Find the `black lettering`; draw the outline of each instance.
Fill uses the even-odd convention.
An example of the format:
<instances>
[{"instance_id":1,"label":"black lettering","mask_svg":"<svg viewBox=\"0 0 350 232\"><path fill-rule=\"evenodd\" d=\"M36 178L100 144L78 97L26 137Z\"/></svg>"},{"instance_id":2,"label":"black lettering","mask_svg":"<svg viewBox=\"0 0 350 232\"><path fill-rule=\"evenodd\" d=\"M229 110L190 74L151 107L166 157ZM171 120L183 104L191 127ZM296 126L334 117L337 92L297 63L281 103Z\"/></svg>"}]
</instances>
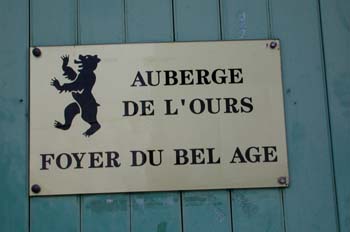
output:
<instances>
[{"instance_id":1,"label":"black lettering","mask_svg":"<svg viewBox=\"0 0 350 232\"><path fill-rule=\"evenodd\" d=\"M125 117L126 116L133 116L137 114L138 110L138 104L136 102L132 101L122 101L124 105L124 112L123 116ZM130 103L132 107L132 112L129 107Z\"/></svg>"},{"instance_id":2,"label":"black lettering","mask_svg":"<svg viewBox=\"0 0 350 232\"><path fill-rule=\"evenodd\" d=\"M165 99L164 102L165 100L166 110L165 115L177 115L178 113L178 109L176 109L173 111L171 111L171 102L174 100L170 99Z\"/></svg>"},{"instance_id":3,"label":"black lettering","mask_svg":"<svg viewBox=\"0 0 350 232\"><path fill-rule=\"evenodd\" d=\"M260 162L261 153L260 155L259 150L259 148L257 147L250 147L246 150L245 155L246 159L250 162L253 163ZM256 152L259 154L251 154L251 152L253 149L257 151ZM252 159L252 155L254 158L256 159Z\"/></svg>"},{"instance_id":4,"label":"black lettering","mask_svg":"<svg viewBox=\"0 0 350 232\"><path fill-rule=\"evenodd\" d=\"M236 108L237 102L238 104L237 99L233 98L224 98L225 102L225 112L223 113L237 113L240 111Z\"/></svg>"},{"instance_id":5,"label":"black lettering","mask_svg":"<svg viewBox=\"0 0 350 232\"><path fill-rule=\"evenodd\" d=\"M102 168L103 166L103 161L102 161L99 159L103 157L103 153L101 152L89 152L90 158L90 164L89 168Z\"/></svg>"},{"instance_id":6,"label":"black lettering","mask_svg":"<svg viewBox=\"0 0 350 232\"><path fill-rule=\"evenodd\" d=\"M200 148L196 149L190 149L192 153L192 160L191 164L203 164L205 163L205 159L201 156L204 154L204 150L203 148Z\"/></svg>"},{"instance_id":7,"label":"black lettering","mask_svg":"<svg viewBox=\"0 0 350 232\"><path fill-rule=\"evenodd\" d=\"M236 163L235 160L236 159L238 158L239 159L239 163L246 163L246 160L245 160L241 151L238 146L235 151L231 162L229 163Z\"/></svg>"},{"instance_id":8,"label":"black lettering","mask_svg":"<svg viewBox=\"0 0 350 232\"><path fill-rule=\"evenodd\" d=\"M177 78L176 80L176 75L177 75L176 71L170 70L166 70L164 71L165 75L165 86L170 85L176 85L178 82Z\"/></svg>"},{"instance_id":9,"label":"black lettering","mask_svg":"<svg viewBox=\"0 0 350 232\"><path fill-rule=\"evenodd\" d=\"M141 103L141 112L140 116L147 116L154 115L153 100L142 100L140 101Z\"/></svg>"},{"instance_id":10,"label":"black lettering","mask_svg":"<svg viewBox=\"0 0 350 232\"><path fill-rule=\"evenodd\" d=\"M176 157L176 160L175 165L184 165L188 163L189 162L189 158L187 156L187 150L183 149L174 149Z\"/></svg>"},{"instance_id":11,"label":"black lettering","mask_svg":"<svg viewBox=\"0 0 350 232\"><path fill-rule=\"evenodd\" d=\"M196 70L198 78L197 82L197 86L198 85L206 84L207 85L211 83L211 81L206 78L209 76L209 71L204 69L199 69L197 70Z\"/></svg>"},{"instance_id":12,"label":"black lettering","mask_svg":"<svg viewBox=\"0 0 350 232\"><path fill-rule=\"evenodd\" d=\"M193 74L193 70L180 70L181 77L181 81L180 85L192 85L194 82L193 78L191 78ZM187 82L188 81L190 82Z\"/></svg>"},{"instance_id":13,"label":"black lettering","mask_svg":"<svg viewBox=\"0 0 350 232\"><path fill-rule=\"evenodd\" d=\"M42 164L40 170L48 170L47 164L50 165L51 165L51 160L54 159L54 154L40 154L40 155L42 159Z\"/></svg>"},{"instance_id":14,"label":"black lettering","mask_svg":"<svg viewBox=\"0 0 350 232\"><path fill-rule=\"evenodd\" d=\"M74 169L80 169L82 168L81 163L81 162L83 158L86 153L80 153L81 154L80 158L78 155L80 154L78 153L72 153L72 155L75 160L77 165L76 166Z\"/></svg>"},{"instance_id":15,"label":"black lettering","mask_svg":"<svg viewBox=\"0 0 350 232\"><path fill-rule=\"evenodd\" d=\"M137 150L134 150L130 151L132 155L132 162L131 166L142 166L146 163L147 159L147 158L146 154L142 151ZM137 158L137 154L139 154L141 159L141 161ZM141 162L138 162L139 161Z\"/></svg>"},{"instance_id":16,"label":"black lettering","mask_svg":"<svg viewBox=\"0 0 350 232\"><path fill-rule=\"evenodd\" d=\"M243 77L241 76L242 72L242 69L240 68L236 68L232 69L228 69L230 72L230 82L229 82L230 84L243 83Z\"/></svg>"},{"instance_id":17,"label":"black lettering","mask_svg":"<svg viewBox=\"0 0 350 232\"><path fill-rule=\"evenodd\" d=\"M220 71L224 74L222 75L225 75L225 70L223 69L217 69L213 71L212 74L212 79L214 83L219 84L225 84L226 82L227 76L217 76L217 72Z\"/></svg>"},{"instance_id":18,"label":"black lettering","mask_svg":"<svg viewBox=\"0 0 350 232\"><path fill-rule=\"evenodd\" d=\"M153 71L146 71L148 80L148 84L151 86L158 86L160 82L160 72L162 71L156 71L157 73L157 78L158 76L157 81L158 79L157 83L152 83L152 78L153 74L152 76Z\"/></svg>"},{"instance_id":19,"label":"black lettering","mask_svg":"<svg viewBox=\"0 0 350 232\"><path fill-rule=\"evenodd\" d=\"M70 155L66 153L61 153L58 157L57 155L56 163L57 167L59 167L61 169L66 169L70 167L72 163L72 159ZM66 157L66 161L65 164L63 164L62 159L62 157Z\"/></svg>"},{"instance_id":20,"label":"black lettering","mask_svg":"<svg viewBox=\"0 0 350 232\"><path fill-rule=\"evenodd\" d=\"M212 114L216 114L220 112L220 104L221 98L216 98L217 107L215 107L216 109L217 110L213 110L213 100L215 99L211 98L207 98L206 101L207 99L208 107L208 112Z\"/></svg>"},{"instance_id":21,"label":"black lettering","mask_svg":"<svg viewBox=\"0 0 350 232\"><path fill-rule=\"evenodd\" d=\"M119 153L115 151L108 151L104 153L108 154L107 155L107 165L105 166L106 168L113 167L120 167L121 165L121 164L119 161L118 163Z\"/></svg>"},{"instance_id":22,"label":"black lettering","mask_svg":"<svg viewBox=\"0 0 350 232\"><path fill-rule=\"evenodd\" d=\"M241 111L241 112L248 113L252 112L253 110L252 98L250 97L243 97L241 100L241 106L242 104Z\"/></svg>"},{"instance_id":23,"label":"black lettering","mask_svg":"<svg viewBox=\"0 0 350 232\"><path fill-rule=\"evenodd\" d=\"M136 84L137 82L140 83L139 86L147 86L140 72L141 71L138 71L136 76L131 86L131 87L135 87L137 86Z\"/></svg>"},{"instance_id":24,"label":"black lettering","mask_svg":"<svg viewBox=\"0 0 350 232\"><path fill-rule=\"evenodd\" d=\"M262 147L264 150L264 162L277 162L277 156L274 152L278 151L277 150L276 146L264 146Z\"/></svg>"},{"instance_id":25,"label":"black lettering","mask_svg":"<svg viewBox=\"0 0 350 232\"><path fill-rule=\"evenodd\" d=\"M220 157L217 158L215 162L214 159L214 153L213 155L214 148L207 148L208 152L208 158L209 162L208 160L207 164L216 164L220 163Z\"/></svg>"},{"instance_id":26,"label":"black lettering","mask_svg":"<svg viewBox=\"0 0 350 232\"><path fill-rule=\"evenodd\" d=\"M149 156L149 161L152 166L159 166L162 162L162 151L164 150L158 150L159 155L159 159L158 163L155 162L154 159L155 161L154 154L155 150L148 150Z\"/></svg>"},{"instance_id":27,"label":"black lettering","mask_svg":"<svg viewBox=\"0 0 350 232\"><path fill-rule=\"evenodd\" d=\"M204 112L205 108L205 102L203 100L196 98L198 99L194 99L191 101L189 107L190 105L190 111L191 109L192 113L196 114L200 114ZM199 104L199 108L200 109L196 110L194 105L195 105L196 102L200 103Z\"/></svg>"}]
</instances>

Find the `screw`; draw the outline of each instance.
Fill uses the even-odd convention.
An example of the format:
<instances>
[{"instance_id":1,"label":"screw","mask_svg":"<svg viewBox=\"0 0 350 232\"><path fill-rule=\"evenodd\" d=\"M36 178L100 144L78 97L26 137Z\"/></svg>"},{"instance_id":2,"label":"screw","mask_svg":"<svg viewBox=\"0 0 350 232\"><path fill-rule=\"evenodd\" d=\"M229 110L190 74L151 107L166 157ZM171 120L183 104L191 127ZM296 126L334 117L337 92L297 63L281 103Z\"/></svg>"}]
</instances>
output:
<instances>
[{"instance_id":1,"label":"screw","mask_svg":"<svg viewBox=\"0 0 350 232\"><path fill-rule=\"evenodd\" d=\"M41 50L39 48L35 47L32 51L33 55L36 57L40 57L41 55Z\"/></svg>"},{"instance_id":2,"label":"screw","mask_svg":"<svg viewBox=\"0 0 350 232\"><path fill-rule=\"evenodd\" d=\"M277 42L273 41L270 43L270 47L271 49L275 49L277 46L278 45Z\"/></svg>"},{"instance_id":3,"label":"screw","mask_svg":"<svg viewBox=\"0 0 350 232\"><path fill-rule=\"evenodd\" d=\"M284 177L279 177L278 179L278 183L282 185L286 185L287 183L287 178L283 176Z\"/></svg>"},{"instance_id":4,"label":"screw","mask_svg":"<svg viewBox=\"0 0 350 232\"><path fill-rule=\"evenodd\" d=\"M41 190L41 189L40 185L36 184L35 184L33 185L32 185L31 189L33 193L37 193L36 194L40 192Z\"/></svg>"}]
</instances>

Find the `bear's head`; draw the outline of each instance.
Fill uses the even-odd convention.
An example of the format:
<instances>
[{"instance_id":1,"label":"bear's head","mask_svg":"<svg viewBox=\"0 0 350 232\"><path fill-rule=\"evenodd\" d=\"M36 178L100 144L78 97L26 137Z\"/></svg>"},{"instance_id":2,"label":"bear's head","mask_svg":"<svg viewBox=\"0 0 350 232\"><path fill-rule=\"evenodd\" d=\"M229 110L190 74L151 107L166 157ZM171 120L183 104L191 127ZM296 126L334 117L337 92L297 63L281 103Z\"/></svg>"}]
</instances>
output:
<instances>
[{"instance_id":1,"label":"bear's head","mask_svg":"<svg viewBox=\"0 0 350 232\"><path fill-rule=\"evenodd\" d=\"M79 64L79 71L83 71L81 70L88 71L94 71L96 69L97 65L101 60L96 56L98 55L91 56L93 55L88 55L82 56L84 55L79 55L79 59L78 60L74 60L74 63Z\"/></svg>"}]
</instances>

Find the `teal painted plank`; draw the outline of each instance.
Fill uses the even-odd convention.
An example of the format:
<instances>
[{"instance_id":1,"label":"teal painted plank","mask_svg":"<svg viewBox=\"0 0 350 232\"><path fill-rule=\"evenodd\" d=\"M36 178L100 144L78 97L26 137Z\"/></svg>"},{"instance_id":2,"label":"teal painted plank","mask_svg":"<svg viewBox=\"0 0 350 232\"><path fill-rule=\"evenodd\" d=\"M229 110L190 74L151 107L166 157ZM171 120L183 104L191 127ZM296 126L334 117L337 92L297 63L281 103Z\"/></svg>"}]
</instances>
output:
<instances>
[{"instance_id":1,"label":"teal painted plank","mask_svg":"<svg viewBox=\"0 0 350 232\"><path fill-rule=\"evenodd\" d=\"M42 45L40 46L49 45L71 45L76 43L77 39L77 7L76 0L62 0L58 1L36 0L31 0L31 45L33 46Z\"/></svg>"},{"instance_id":2,"label":"teal painted plank","mask_svg":"<svg viewBox=\"0 0 350 232\"><path fill-rule=\"evenodd\" d=\"M51 1L39 0L31 0L31 11L30 15L31 21L31 45L71 45L76 43L77 27L77 2L70 0ZM53 232L70 231L68 232L80 231L80 210L79 205L80 199L76 196L67 196L63 197L45 197L31 198L30 203L30 227L32 232Z\"/></svg>"},{"instance_id":3,"label":"teal painted plank","mask_svg":"<svg viewBox=\"0 0 350 232\"><path fill-rule=\"evenodd\" d=\"M198 231L204 232L207 231L231 231L231 222L230 201L229 192L221 190L219 191L191 191L183 193L183 219L184 231L188 232L193 231L193 232Z\"/></svg>"},{"instance_id":4,"label":"teal painted plank","mask_svg":"<svg viewBox=\"0 0 350 232\"><path fill-rule=\"evenodd\" d=\"M284 224L282 200L280 191L276 190L266 189L251 189L249 190L242 190L232 191L232 205L233 227L233 231L241 231L258 232L262 231L275 232L280 232L284 231Z\"/></svg>"},{"instance_id":5,"label":"teal painted plank","mask_svg":"<svg viewBox=\"0 0 350 232\"><path fill-rule=\"evenodd\" d=\"M350 139L350 67L349 63L350 59L350 1L345 0L329 1L321 0L322 24L323 28L324 46L329 102L330 117L333 146L333 152L336 184L337 190L340 230L342 232L350 231L350 183L349 179L350 175L350 171L349 166L350 162L350 158L348 146Z\"/></svg>"},{"instance_id":6,"label":"teal painted plank","mask_svg":"<svg viewBox=\"0 0 350 232\"><path fill-rule=\"evenodd\" d=\"M124 0L109 0L97 1L89 0L87 1L79 1L79 26L78 30L79 36L79 40L81 44L95 44L118 43L123 42L125 37L124 18ZM81 232L91 232L100 231L107 232L111 231L130 232L130 198L128 194L104 194L102 195L91 195L81 196Z\"/></svg>"},{"instance_id":7,"label":"teal painted plank","mask_svg":"<svg viewBox=\"0 0 350 232\"><path fill-rule=\"evenodd\" d=\"M223 232L232 230L231 225L230 200L229 191L225 190L219 191L205 191L183 192L182 196L183 214L183 230L187 232L198 231L204 232L209 231L218 231ZM215 0L195 0L191 1L183 0L174 0L174 11L176 40L182 41L199 40L217 40L221 38L220 27L219 2Z\"/></svg>"},{"instance_id":8,"label":"teal painted plank","mask_svg":"<svg viewBox=\"0 0 350 232\"><path fill-rule=\"evenodd\" d=\"M31 214L30 231L33 232L76 232L80 231L80 220L76 216L80 214L79 202L79 198L75 197L43 197L35 197L31 199Z\"/></svg>"},{"instance_id":9,"label":"teal painted plank","mask_svg":"<svg viewBox=\"0 0 350 232\"><path fill-rule=\"evenodd\" d=\"M27 106L28 100L27 96L28 64L27 60L28 52L28 34L29 26L28 1L22 0L4 0L0 2L0 27L1 31L0 42L0 135L0 177L1 181L0 202L0 231L12 231L21 232L28 231L28 214L27 165L28 161L27 156Z\"/></svg>"},{"instance_id":10,"label":"teal painted plank","mask_svg":"<svg viewBox=\"0 0 350 232\"><path fill-rule=\"evenodd\" d=\"M250 189L248 190L231 190L233 226L233 231L241 231L258 232L262 231L277 232L284 231L283 222L284 220L283 215L282 194L281 190L275 189L262 189L256 190ZM268 2L259 0L250 1L240 0L222 0L222 31L225 40L232 39L268 39L270 34L269 25Z\"/></svg>"},{"instance_id":11,"label":"teal painted plank","mask_svg":"<svg viewBox=\"0 0 350 232\"><path fill-rule=\"evenodd\" d=\"M304 0L289 1L285 0L271 0L272 28L273 36L281 40L281 48L285 103L290 177L291 181L290 187L285 190L284 206L285 212L285 225L287 231L309 232L314 231L322 232L337 231L336 205L333 178L329 129L327 113L326 92L323 68L320 23L318 1Z\"/></svg>"},{"instance_id":12,"label":"teal painted plank","mask_svg":"<svg viewBox=\"0 0 350 232\"><path fill-rule=\"evenodd\" d=\"M170 0L150 0L146 1L142 0L126 0L126 8L125 17L126 15L127 42L153 42L170 41L173 39L172 4ZM180 194L176 192L160 192L158 193L141 193L131 194L131 231L135 232L154 231L181 232Z\"/></svg>"},{"instance_id":13,"label":"teal painted plank","mask_svg":"<svg viewBox=\"0 0 350 232\"><path fill-rule=\"evenodd\" d=\"M81 232L94 232L98 231L109 232L115 231L122 232L130 232L130 213L129 194L110 194L108 195L96 195L86 196L82 197L81 206L82 217Z\"/></svg>"},{"instance_id":14,"label":"teal painted plank","mask_svg":"<svg viewBox=\"0 0 350 232\"><path fill-rule=\"evenodd\" d=\"M248 1L240 0L221 0L222 4L221 3L222 15L221 13L222 20L222 26L223 40L257 39L267 39L269 30L268 4L267 0L252 0Z\"/></svg>"},{"instance_id":15,"label":"teal painted plank","mask_svg":"<svg viewBox=\"0 0 350 232\"><path fill-rule=\"evenodd\" d=\"M181 207L180 203L179 194L176 192L163 193L159 192L160 193L138 193L132 194L131 207L131 217L132 221L131 226L131 231L138 231L142 232L145 231L150 231L169 232L167 231L177 232L181 231Z\"/></svg>"},{"instance_id":16,"label":"teal painted plank","mask_svg":"<svg viewBox=\"0 0 350 232\"><path fill-rule=\"evenodd\" d=\"M221 38L220 31L219 2L218 0L174 0L175 29L175 39L178 41L214 40L218 40Z\"/></svg>"},{"instance_id":17,"label":"teal painted plank","mask_svg":"<svg viewBox=\"0 0 350 232\"><path fill-rule=\"evenodd\" d=\"M126 0L126 34L127 42L154 42L169 41L173 40L172 8L172 4L171 0L149 0L145 1L135 0Z\"/></svg>"},{"instance_id":18,"label":"teal painted plank","mask_svg":"<svg viewBox=\"0 0 350 232\"><path fill-rule=\"evenodd\" d=\"M83 1L79 1L79 44L96 44L101 43L105 44L110 43L120 43L125 41L124 14L124 0L85 0Z\"/></svg>"}]
</instances>

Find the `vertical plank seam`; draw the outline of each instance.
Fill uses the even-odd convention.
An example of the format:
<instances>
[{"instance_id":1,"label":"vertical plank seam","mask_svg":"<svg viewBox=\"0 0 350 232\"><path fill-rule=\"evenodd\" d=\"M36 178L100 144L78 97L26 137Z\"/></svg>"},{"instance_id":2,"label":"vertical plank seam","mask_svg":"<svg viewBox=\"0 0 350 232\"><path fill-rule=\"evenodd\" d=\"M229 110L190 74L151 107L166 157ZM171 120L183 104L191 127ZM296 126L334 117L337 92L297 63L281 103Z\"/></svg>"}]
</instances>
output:
<instances>
[{"instance_id":1,"label":"vertical plank seam","mask_svg":"<svg viewBox=\"0 0 350 232\"><path fill-rule=\"evenodd\" d=\"M75 3L76 10L75 25L76 29L75 34L75 44L81 44L81 40L80 31L81 30L80 23L80 0L76 0ZM81 232L82 232L83 216L83 196L79 194L77 197L78 211L79 220L78 221L78 231Z\"/></svg>"},{"instance_id":2,"label":"vertical plank seam","mask_svg":"<svg viewBox=\"0 0 350 232\"><path fill-rule=\"evenodd\" d=\"M123 39L123 43L127 43L127 0L122 0L123 8L123 28L124 32ZM133 231L132 230L132 206L131 197L131 193L127 193L128 199L127 204L128 212L129 220L128 224L129 232Z\"/></svg>"},{"instance_id":3,"label":"vertical plank seam","mask_svg":"<svg viewBox=\"0 0 350 232\"><path fill-rule=\"evenodd\" d=\"M175 14L176 16L175 9L175 0L171 0L171 4L172 22L172 41L175 42L176 42L176 27ZM180 211L180 228L181 232L185 231L184 230L184 226L183 219L184 221L183 214L183 208L182 195L182 191L178 191L177 194L179 198L180 204L179 203Z\"/></svg>"},{"instance_id":4,"label":"vertical plank seam","mask_svg":"<svg viewBox=\"0 0 350 232\"><path fill-rule=\"evenodd\" d=\"M284 190L280 190L279 193L281 194L278 194L282 197L280 197L281 207L282 211L281 209L282 218L283 220L281 221L283 230L285 231L283 232L287 232L286 222L285 211L286 213L285 208L284 200L285 198L285 192Z\"/></svg>"},{"instance_id":5,"label":"vertical plank seam","mask_svg":"<svg viewBox=\"0 0 350 232\"><path fill-rule=\"evenodd\" d=\"M122 4L123 10L123 25L124 29L123 27L124 32L123 39L123 43L126 43L127 37L126 38L127 31L126 16L126 0L123 0L122 2L123 6Z\"/></svg>"},{"instance_id":6,"label":"vertical plank seam","mask_svg":"<svg viewBox=\"0 0 350 232\"><path fill-rule=\"evenodd\" d=\"M80 213L79 222L79 231L82 232L83 230L83 206L82 208L83 203L83 199L80 194L78 200L79 200L78 204L79 202L79 215Z\"/></svg>"},{"instance_id":7,"label":"vertical plank seam","mask_svg":"<svg viewBox=\"0 0 350 232\"><path fill-rule=\"evenodd\" d=\"M166 42L174 42L174 23L172 22L174 22L173 18L174 20L173 13L173 0L168 0L168 6L169 4L168 10L169 10L168 12L170 16L169 19L171 24L169 29L170 35L168 37Z\"/></svg>"},{"instance_id":8,"label":"vertical plank seam","mask_svg":"<svg viewBox=\"0 0 350 232\"><path fill-rule=\"evenodd\" d=\"M272 17L272 7L271 0L266 0L267 14L267 27L268 25L267 31L267 35L269 39L277 39L275 38L274 37L273 32L272 19L273 15Z\"/></svg>"},{"instance_id":9,"label":"vertical plank seam","mask_svg":"<svg viewBox=\"0 0 350 232\"><path fill-rule=\"evenodd\" d=\"M80 27L80 0L76 0L75 5L77 14L76 15L76 19L75 17L76 23L75 21L76 27L76 34L75 43L77 44L81 44Z\"/></svg>"},{"instance_id":10,"label":"vertical plank seam","mask_svg":"<svg viewBox=\"0 0 350 232\"><path fill-rule=\"evenodd\" d=\"M124 43L127 43L128 39L127 34L128 34L128 30L127 7L127 0L123 0L123 17L124 33L123 37ZM129 218L129 224L128 222L129 232L133 231L132 230L132 203L131 196L132 198L132 193L127 193L128 199Z\"/></svg>"},{"instance_id":11,"label":"vertical plank seam","mask_svg":"<svg viewBox=\"0 0 350 232\"><path fill-rule=\"evenodd\" d=\"M128 192L129 200L129 231L131 232L132 230L132 204L131 195L133 194L129 193Z\"/></svg>"},{"instance_id":12,"label":"vertical plank seam","mask_svg":"<svg viewBox=\"0 0 350 232\"><path fill-rule=\"evenodd\" d=\"M229 205L231 209L231 220L232 228L232 232L235 232L234 219L233 220L234 215L233 206L234 208L233 199L234 189L231 189L230 192L230 201Z\"/></svg>"},{"instance_id":13,"label":"vertical plank seam","mask_svg":"<svg viewBox=\"0 0 350 232\"><path fill-rule=\"evenodd\" d=\"M218 9L219 25L219 40L223 40L223 26L224 19L223 21L222 4L222 0L217 0ZM231 190L229 189L226 190L227 199L229 202L228 217L229 215L229 225L230 229L229 230L233 232L233 220L232 209L232 205Z\"/></svg>"},{"instance_id":14,"label":"vertical plank seam","mask_svg":"<svg viewBox=\"0 0 350 232\"><path fill-rule=\"evenodd\" d=\"M125 29L124 27L125 33L125 43L129 42L128 41L128 24L127 9L128 11L127 6L127 0L124 0L124 21Z\"/></svg>"},{"instance_id":15,"label":"vertical plank seam","mask_svg":"<svg viewBox=\"0 0 350 232\"><path fill-rule=\"evenodd\" d=\"M219 40L223 40L223 33L222 26L223 28L222 12L222 7L221 7L222 5L221 0L217 0L218 9L219 27Z\"/></svg>"},{"instance_id":16,"label":"vertical plank seam","mask_svg":"<svg viewBox=\"0 0 350 232\"><path fill-rule=\"evenodd\" d=\"M267 32L268 38L272 39L271 38L273 37L272 32L273 31L272 28L272 15L271 11L272 12L270 0L266 0L267 14L267 26L268 24Z\"/></svg>"},{"instance_id":17,"label":"vertical plank seam","mask_svg":"<svg viewBox=\"0 0 350 232\"><path fill-rule=\"evenodd\" d=\"M172 14L172 39L174 43L176 41L175 30L175 14L174 1L176 0L171 0Z\"/></svg>"},{"instance_id":18,"label":"vertical plank seam","mask_svg":"<svg viewBox=\"0 0 350 232\"><path fill-rule=\"evenodd\" d=\"M173 16L173 33L174 41L176 42L178 39L176 27L177 23L176 22L177 19L176 14L176 0L172 0Z\"/></svg>"},{"instance_id":19,"label":"vertical plank seam","mask_svg":"<svg viewBox=\"0 0 350 232\"><path fill-rule=\"evenodd\" d=\"M273 18L272 9L272 5L270 0L266 0L267 19L267 26L268 24L267 33L269 39L273 39L273 33L272 16ZM284 205L285 200L284 191L283 189L279 189L276 191L278 191L280 199L281 211L281 218L282 216L281 225L282 223L281 227L282 227L284 232L287 232L286 222L285 207L285 203Z\"/></svg>"},{"instance_id":20,"label":"vertical plank seam","mask_svg":"<svg viewBox=\"0 0 350 232\"><path fill-rule=\"evenodd\" d=\"M183 202L183 191L180 191L180 207L181 211L180 209L181 227L181 231L184 232L184 217Z\"/></svg>"},{"instance_id":21,"label":"vertical plank seam","mask_svg":"<svg viewBox=\"0 0 350 232\"><path fill-rule=\"evenodd\" d=\"M228 196L229 204L229 208L230 224L230 228L232 232L234 232L233 223L233 215L232 200L232 190L228 190Z\"/></svg>"},{"instance_id":22,"label":"vertical plank seam","mask_svg":"<svg viewBox=\"0 0 350 232\"><path fill-rule=\"evenodd\" d=\"M176 25L175 18L175 0L169 0L171 1L171 5L172 23L172 41L175 42L176 42L176 36L175 23ZM184 230L183 225L184 227L183 219L183 215L182 198L182 191L178 191L177 194L179 198L180 204L179 203L180 211L180 228L181 232L185 231Z\"/></svg>"},{"instance_id":23,"label":"vertical plank seam","mask_svg":"<svg viewBox=\"0 0 350 232\"><path fill-rule=\"evenodd\" d=\"M32 231L31 230L31 197L29 196L30 186L30 158L29 154L30 150L30 74L29 76L30 70L30 58L29 60L30 54L30 45L31 47L33 41L32 34L32 27L31 23L32 23L31 17L32 7L32 0L28 0L28 43L29 47L28 49L29 53L27 57L28 68L27 79L28 80L27 85L27 107L26 112L28 116L27 121L27 153L26 151L27 157L27 185L28 207L27 211L28 215L28 232Z\"/></svg>"},{"instance_id":24,"label":"vertical plank seam","mask_svg":"<svg viewBox=\"0 0 350 232\"><path fill-rule=\"evenodd\" d=\"M326 58L325 49L324 36L322 18L322 13L321 0L316 0L316 3L318 7L319 25L319 31L321 43L320 42L321 54L322 69L323 77L323 81L325 92L325 101L327 113L326 118L327 116L327 123L330 147L330 162L331 162L330 166L332 172L333 192L333 196L336 207L335 213L336 219L336 230L339 232L340 230L340 223L339 214L340 216L337 188L334 159L334 150L332 132L331 119L331 115L329 107L330 104L329 101L327 78L327 73Z\"/></svg>"}]
</instances>

